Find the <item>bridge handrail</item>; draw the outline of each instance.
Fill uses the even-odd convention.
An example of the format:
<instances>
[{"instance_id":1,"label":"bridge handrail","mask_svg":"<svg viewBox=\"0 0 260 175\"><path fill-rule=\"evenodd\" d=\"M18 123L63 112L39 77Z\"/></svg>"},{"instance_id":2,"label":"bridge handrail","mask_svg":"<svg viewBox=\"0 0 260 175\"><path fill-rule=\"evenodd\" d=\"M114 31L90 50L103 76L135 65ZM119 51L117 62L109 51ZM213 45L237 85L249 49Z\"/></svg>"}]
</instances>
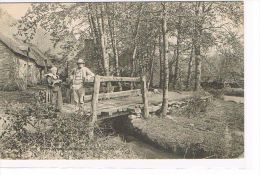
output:
<instances>
[{"instance_id":1,"label":"bridge handrail","mask_svg":"<svg viewBox=\"0 0 260 175\"><path fill-rule=\"evenodd\" d=\"M132 82L140 82L141 80L141 78L139 77L121 77L105 76L100 76L100 81L103 82L121 82L125 81Z\"/></svg>"},{"instance_id":2,"label":"bridge handrail","mask_svg":"<svg viewBox=\"0 0 260 175\"><path fill-rule=\"evenodd\" d=\"M124 81L133 82L141 82L141 86L142 100L144 105L143 112L143 116L144 118L148 118L149 114L148 103L147 91L146 82L146 78L145 76L139 77L119 77L107 76L103 76L95 75L94 79L93 77L94 86L94 90L92 95L91 110L91 114L92 120L90 124L90 125L92 129L91 129L89 134L90 138L93 138L94 132L94 127L97 120L97 108L99 97L100 86L101 82L109 82L113 81L120 82Z\"/></svg>"},{"instance_id":3,"label":"bridge handrail","mask_svg":"<svg viewBox=\"0 0 260 175\"><path fill-rule=\"evenodd\" d=\"M101 76L97 75L95 76L99 76L100 82L140 82L141 80L141 78L139 77L122 77L106 76ZM85 81L87 82L94 82L95 77L91 78L90 78Z\"/></svg>"}]
</instances>

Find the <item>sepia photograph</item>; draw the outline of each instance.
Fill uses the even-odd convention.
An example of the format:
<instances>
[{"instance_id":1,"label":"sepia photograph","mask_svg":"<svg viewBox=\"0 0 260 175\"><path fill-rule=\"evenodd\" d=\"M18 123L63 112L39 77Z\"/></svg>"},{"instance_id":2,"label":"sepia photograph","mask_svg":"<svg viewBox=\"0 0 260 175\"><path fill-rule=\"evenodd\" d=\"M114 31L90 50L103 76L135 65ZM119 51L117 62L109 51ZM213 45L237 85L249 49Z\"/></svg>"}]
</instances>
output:
<instances>
[{"instance_id":1,"label":"sepia photograph","mask_svg":"<svg viewBox=\"0 0 260 175\"><path fill-rule=\"evenodd\" d=\"M128 2L35 2L28 3L6 2L0 3L0 160L88 160L135 159L243 159L245 150L244 141L244 1L239 1L134 1Z\"/></svg>"}]
</instances>

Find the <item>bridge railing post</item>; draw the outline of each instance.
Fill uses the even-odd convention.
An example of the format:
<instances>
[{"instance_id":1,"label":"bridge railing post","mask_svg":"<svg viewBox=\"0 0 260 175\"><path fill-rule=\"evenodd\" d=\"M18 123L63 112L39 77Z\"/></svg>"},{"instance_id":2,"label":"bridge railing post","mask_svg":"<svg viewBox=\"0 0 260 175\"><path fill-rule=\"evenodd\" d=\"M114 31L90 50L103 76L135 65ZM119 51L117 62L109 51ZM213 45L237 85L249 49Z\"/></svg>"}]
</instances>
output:
<instances>
[{"instance_id":1,"label":"bridge railing post","mask_svg":"<svg viewBox=\"0 0 260 175\"><path fill-rule=\"evenodd\" d=\"M142 89L141 87L142 95L142 100L144 105L143 112L143 116L144 118L148 118L149 116L148 100L147 91L146 81L146 77L144 76L141 77L141 81Z\"/></svg>"},{"instance_id":2,"label":"bridge railing post","mask_svg":"<svg viewBox=\"0 0 260 175\"><path fill-rule=\"evenodd\" d=\"M94 130L95 124L97 120L97 112L98 98L100 87L100 77L97 75L96 74L94 81L94 91L92 96L91 111L91 119L92 121L90 123L90 131L89 135L90 139L93 139L94 135Z\"/></svg>"}]
</instances>

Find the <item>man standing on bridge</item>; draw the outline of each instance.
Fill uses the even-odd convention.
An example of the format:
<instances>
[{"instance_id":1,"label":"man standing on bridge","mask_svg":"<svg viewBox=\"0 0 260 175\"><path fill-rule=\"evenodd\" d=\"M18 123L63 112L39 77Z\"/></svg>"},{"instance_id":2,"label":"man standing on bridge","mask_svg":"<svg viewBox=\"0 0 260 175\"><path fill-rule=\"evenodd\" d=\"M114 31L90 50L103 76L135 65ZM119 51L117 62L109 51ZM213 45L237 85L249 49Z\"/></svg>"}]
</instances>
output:
<instances>
[{"instance_id":1,"label":"man standing on bridge","mask_svg":"<svg viewBox=\"0 0 260 175\"><path fill-rule=\"evenodd\" d=\"M83 107L84 101L85 89L84 84L86 80L91 78L95 75L94 74L91 70L86 67L85 66L85 62L81 59L80 58L77 62L77 66L76 68L72 70L72 74L70 76L70 80L72 81L72 85L71 87L73 94L74 101L79 108L82 109Z\"/></svg>"}]
</instances>

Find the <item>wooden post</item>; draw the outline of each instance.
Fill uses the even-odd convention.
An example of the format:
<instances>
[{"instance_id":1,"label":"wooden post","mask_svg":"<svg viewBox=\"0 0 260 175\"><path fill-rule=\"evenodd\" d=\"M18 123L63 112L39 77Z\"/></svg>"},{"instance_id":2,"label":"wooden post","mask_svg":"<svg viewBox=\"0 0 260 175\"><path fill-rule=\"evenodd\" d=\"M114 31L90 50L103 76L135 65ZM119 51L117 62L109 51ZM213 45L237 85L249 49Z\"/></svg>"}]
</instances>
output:
<instances>
[{"instance_id":1,"label":"wooden post","mask_svg":"<svg viewBox=\"0 0 260 175\"><path fill-rule=\"evenodd\" d=\"M49 87L47 87L46 92L46 103L48 104L50 101L50 91ZM48 70L47 69L47 59L44 59L44 74L47 74ZM45 78L46 80L46 77Z\"/></svg>"},{"instance_id":2,"label":"wooden post","mask_svg":"<svg viewBox=\"0 0 260 175\"><path fill-rule=\"evenodd\" d=\"M71 96L72 96L70 85L71 87L70 82L69 67L69 63L70 62L66 61L66 84L67 82L66 89L66 100L68 103L72 103Z\"/></svg>"},{"instance_id":3,"label":"wooden post","mask_svg":"<svg viewBox=\"0 0 260 175\"><path fill-rule=\"evenodd\" d=\"M45 92L45 103L48 104L49 102L49 94L48 90L50 89L47 88Z\"/></svg>"},{"instance_id":4,"label":"wooden post","mask_svg":"<svg viewBox=\"0 0 260 175\"><path fill-rule=\"evenodd\" d=\"M97 110L98 98L100 87L100 77L97 75L96 74L94 81L94 91L92 97L91 110L92 120L90 124L90 131L89 135L90 139L93 139L94 135L94 127L97 120Z\"/></svg>"},{"instance_id":5,"label":"wooden post","mask_svg":"<svg viewBox=\"0 0 260 175\"><path fill-rule=\"evenodd\" d=\"M48 104L51 102L51 92L48 86L45 91L45 103Z\"/></svg>"},{"instance_id":6,"label":"wooden post","mask_svg":"<svg viewBox=\"0 0 260 175\"><path fill-rule=\"evenodd\" d=\"M143 75L141 79L142 89L142 98L144 106L143 112L143 116L144 118L148 118L149 116L148 101L147 92L146 81L146 77L144 76Z\"/></svg>"},{"instance_id":7,"label":"wooden post","mask_svg":"<svg viewBox=\"0 0 260 175\"><path fill-rule=\"evenodd\" d=\"M48 72L47 63L47 59L44 59L44 74L47 74Z\"/></svg>"},{"instance_id":8,"label":"wooden post","mask_svg":"<svg viewBox=\"0 0 260 175\"><path fill-rule=\"evenodd\" d=\"M29 71L28 72L29 62L29 57L30 47L28 47L27 52L26 66L26 82L25 80L26 84L26 90L28 87L28 79L29 75L28 77Z\"/></svg>"}]
</instances>

